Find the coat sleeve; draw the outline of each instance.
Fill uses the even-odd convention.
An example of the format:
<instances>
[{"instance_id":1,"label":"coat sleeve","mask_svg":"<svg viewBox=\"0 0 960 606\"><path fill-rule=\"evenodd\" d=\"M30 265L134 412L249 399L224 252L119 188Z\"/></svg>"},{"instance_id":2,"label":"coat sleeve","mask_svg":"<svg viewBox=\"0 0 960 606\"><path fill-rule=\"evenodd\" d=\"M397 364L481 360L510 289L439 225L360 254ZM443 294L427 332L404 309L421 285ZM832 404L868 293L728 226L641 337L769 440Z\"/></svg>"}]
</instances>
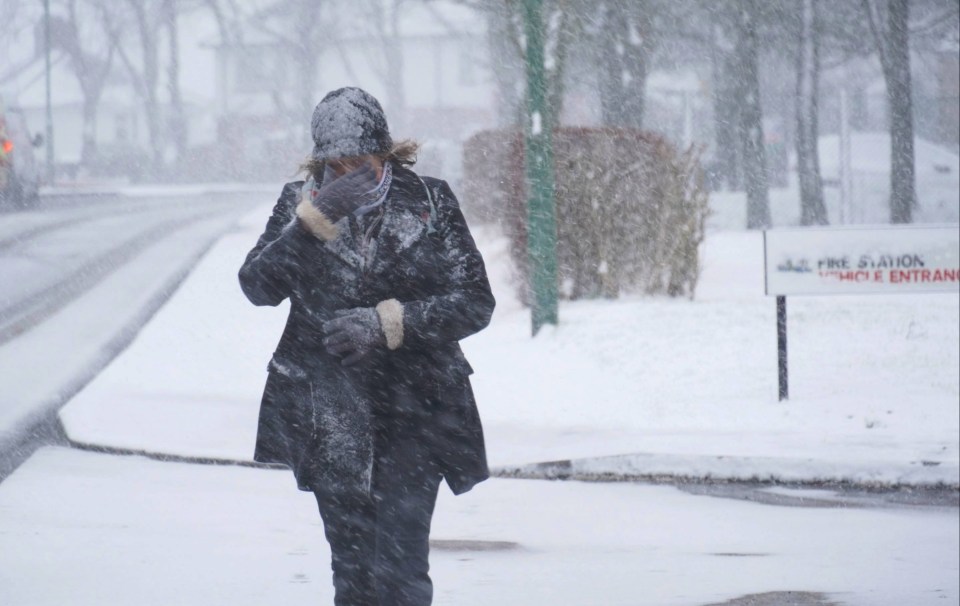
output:
<instances>
[{"instance_id":1,"label":"coat sleeve","mask_svg":"<svg viewBox=\"0 0 960 606\"><path fill-rule=\"evenodd\" d=\"M253 304L275 306L291 295L303 268L307 266L307 257L311 246L316 245L314 239L295 216L301 182L293 182L285 185L262 234L253 248L248 254L239 272L239 280L243 292Z\"/></svg>"},{"instance_id":2,"label":"coat sleeve","mask_svg":"<svg viewBox=\"0 0 960 606\"><path fill-rule=\"evenodd\" d=\"M377 307L390 350L405 346L422 348L460 340L488 326L495 304L482 258L471 235L456 198L446 182L440 182L436 198L437 213L436 226L439 249L438 270L444 273L438 277L442 292L419 300L400 302L392 300L381 302Z\"/></svg>"}]
</instances>

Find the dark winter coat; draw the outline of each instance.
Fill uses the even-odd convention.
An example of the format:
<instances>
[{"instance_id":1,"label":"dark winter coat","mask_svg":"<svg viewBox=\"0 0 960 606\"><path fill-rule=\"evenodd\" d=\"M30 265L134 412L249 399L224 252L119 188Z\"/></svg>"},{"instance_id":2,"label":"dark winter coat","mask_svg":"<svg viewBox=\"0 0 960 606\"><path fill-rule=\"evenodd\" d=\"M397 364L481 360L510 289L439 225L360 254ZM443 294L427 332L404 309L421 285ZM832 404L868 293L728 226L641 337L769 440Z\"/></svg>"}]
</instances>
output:
<instances>
[{"instance_id":1,"label":"dark winter coat","mask_svg":"<svg viewBox=\"0 0 960 606\"><path fill-rule=\"evenodd\" d=\"M373 421L412 424L427 442L451 490L458 495L488 477L482 428L468 377L473 372L457 342L487 326L495 304L483 264L453 193L444 181L419 176L396 165L379 232L364 259L345 217L332 230L311 223L299 207L301 182L287 183L261 236L239 272L241 288L253 304L275 306L289 297L290 309L286 327L270 363L260 413L254 460L289 465L303 490L342 486L370 481ZM322 323L340 309L382 306L385 301L402 305L401 322L388 337L392 349L381 348L357 366L345 368L322 347Z\"/></svg>"}]
</instances>

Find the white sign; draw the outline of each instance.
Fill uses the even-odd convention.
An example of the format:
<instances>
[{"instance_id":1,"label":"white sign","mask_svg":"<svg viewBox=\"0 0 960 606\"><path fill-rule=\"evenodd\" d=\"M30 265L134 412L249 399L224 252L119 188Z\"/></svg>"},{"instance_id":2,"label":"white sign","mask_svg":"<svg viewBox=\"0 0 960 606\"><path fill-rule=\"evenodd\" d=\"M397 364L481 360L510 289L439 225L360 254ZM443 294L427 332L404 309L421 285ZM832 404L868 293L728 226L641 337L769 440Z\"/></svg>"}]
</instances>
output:
<instances>
[{"instance_id":1,"label":"white sign","mask_svg":"<svg viewBox=\"0 0 960 606\"><path fill-rule=\"evenodd\" d=\"M871 228L806 228L769 230L764 232L766 295L798 295L933 292L960 292L960 225Z\"/></svg>"}]
</instances>

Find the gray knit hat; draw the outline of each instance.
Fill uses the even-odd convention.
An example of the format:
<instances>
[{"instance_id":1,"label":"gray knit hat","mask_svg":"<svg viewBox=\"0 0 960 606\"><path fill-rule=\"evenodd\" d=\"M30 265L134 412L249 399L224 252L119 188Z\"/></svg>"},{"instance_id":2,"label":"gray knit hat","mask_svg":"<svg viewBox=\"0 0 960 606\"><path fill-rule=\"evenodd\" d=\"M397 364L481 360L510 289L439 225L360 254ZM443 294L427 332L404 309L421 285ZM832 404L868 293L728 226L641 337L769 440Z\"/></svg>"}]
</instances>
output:
<instances>
[{"instance_id":1,"label":"gray knit hat","mask_svg":"<svg viewBox=\"0 0 960 606\"><path fill-rule=\"evenodd\" d=\"M377 99L362 89L353 87L345 87L330 92L319 102L314 110L311 122L311 132L315 144L312 154L313 158L319 161L333 160L338 158L380 154L389 152L393 145L384 112Z\"/></svg>"}]
</instances>

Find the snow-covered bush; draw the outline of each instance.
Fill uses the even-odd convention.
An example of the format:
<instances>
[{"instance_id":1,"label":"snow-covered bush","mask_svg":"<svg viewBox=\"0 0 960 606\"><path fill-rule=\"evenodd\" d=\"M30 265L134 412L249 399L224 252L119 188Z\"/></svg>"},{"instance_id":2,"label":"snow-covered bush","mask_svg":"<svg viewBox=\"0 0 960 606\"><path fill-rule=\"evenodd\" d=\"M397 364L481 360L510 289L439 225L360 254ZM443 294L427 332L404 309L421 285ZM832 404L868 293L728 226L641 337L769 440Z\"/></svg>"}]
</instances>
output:
<instances>
[{"instance_id":1,"label":"snow-covered bush","mask_svg":"<svg viewBox=\"0 0 960 606\"><path fill-rule=\"evenodd\" d=\"M700 150L693 147L681 153L659 135L632 130L601 128L560 128L553 133L554 153L558 275L561 296L572 299L616 296L625 292L663 293L672 296L693 296L699 272L698 249L703 236L708 196L699 162ZM508 234L522 298L527 301L526 196L522 135L516 132L486 131L473 136L465 145L464 174L464 198L468 211L478 219L498 221Z\"/></svg>"}]
</instances>

